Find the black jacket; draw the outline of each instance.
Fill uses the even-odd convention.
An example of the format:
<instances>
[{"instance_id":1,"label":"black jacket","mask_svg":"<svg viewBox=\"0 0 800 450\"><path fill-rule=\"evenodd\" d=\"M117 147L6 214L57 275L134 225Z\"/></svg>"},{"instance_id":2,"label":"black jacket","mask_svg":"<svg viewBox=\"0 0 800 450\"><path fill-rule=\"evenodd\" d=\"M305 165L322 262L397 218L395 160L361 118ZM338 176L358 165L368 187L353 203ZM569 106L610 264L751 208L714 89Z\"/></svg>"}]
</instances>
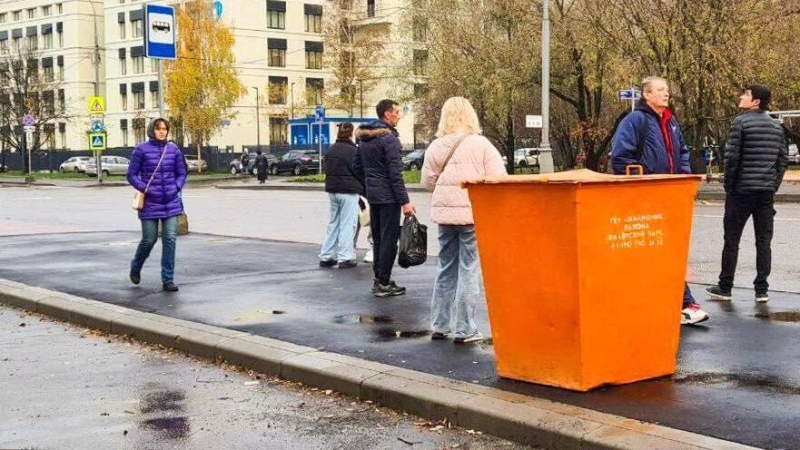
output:
<instances>
[{"instance_id":1,"label":"black jacket","mask_svg":"<svg viewBox=\"0 0 800 450\"><path fill-rule=\"evenodd\" d=\"M785 142L782 128L763 111L751 110L737 116L732 125L729 138L725 148L725 173L724 182L726 192L734 194L752 192L776 192L781 184L785 171L788 165L788 150Z\"/></svg>"},{"instance_id":2,"label":"black jacket","mask_svg":"<svg viewBox=\"0 0 800 450\"><path fill-rule=\"evenodd\" d=\"M403 166L401 151L402 147L399 140L397 131L391 126L379 120L375 120L368 124L359 126L356 133L359 143L359 150L355 159L354 168L356 175L364 181L367 199L370 204L394 204L403 205L409 203L409 199L402 176Z\"/></svg>"},{"instance_id":3,"label":"black jacket","mask_svg":"<svg viewBox=\"0 0 800 450\"><path fill-rule=\"evenodd\" d=\"M338 140L331 147L325 158L325 192L336 193L359 194L363 192L363 188L362 184L354 174L352 166L357 152L357 149L354 143L347 139Z\"/></svg>"}]
</instances>

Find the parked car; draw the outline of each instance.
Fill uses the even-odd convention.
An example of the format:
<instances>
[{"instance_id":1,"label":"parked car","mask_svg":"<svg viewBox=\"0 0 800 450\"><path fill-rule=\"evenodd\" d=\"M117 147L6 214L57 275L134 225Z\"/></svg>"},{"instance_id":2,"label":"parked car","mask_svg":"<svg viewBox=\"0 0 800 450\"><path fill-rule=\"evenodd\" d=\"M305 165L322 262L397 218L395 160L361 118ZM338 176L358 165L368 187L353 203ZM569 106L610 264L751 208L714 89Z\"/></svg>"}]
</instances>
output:
<instances>
[{"instance_id":1,"label":"parked car","mask_svg":"<svg viewBox=\"0 0 800 450\"><path fill-rule=\"evenodd\" d=\"M130 161L129 159L123 157L111 156L101 156L101 166L102 176L106 177L110 175L126 175ZM91 177L97 177L97 164L95 158L90 158L87 164L85 174Z\"/></svg>"},{"instance_id":2,"label":"parked car","mask_svg":"<svg viewBox=\"0 0 800 450\"><path fill-rule=\"evenodd\" d=\"M539 166L538 159L538 149L534 148L521 148L515 150L514 156L515 160L515 166L520 168L535 167Z\"/></svg>"},{"instance_id":3,"label":"parked car","mask_svg":"<svg viewBox=\"0 0 800 450\"><path fill-rule=\"evenodd\" d=\"M59 165L59 170L61 173L70 172L81 173L85 173L86 171L88 161L92 158L89 157L79 157L71 157Z\"/></svg>"},{"instance_id":4,"label":"parked car","mask_svg":"<svg viewBox=\"0 0 800 450\"><path fill-rule=\"evenodd\" d=\"M798 144L788 144L788 160L789 164L796 164L794 165L800 164L800 153L798 149Z\"/></svg>"},{"instance_id":5,"label":"parked car","mask_svg":"<svg viewBox=\"0 0 800 450\"><path fill-rule=\"evenodd\" d=\"M195 155L184 155L186 162L188 172L198 172L198 157ZM208 170L208 165L206 161L200 158L199 164L201 171L204 172Z\"/></svg>"},{"instance_id":6,"label":"parked car","mask_svg":"<svg viewBox=\"0 0 800 450\"><path fill-rule=\"evenodd\" d=\"M319 168L319 160L317 150L291 150L283 155L278 161L271 165L270 169L271 175L277 175L281 173L288 172L298 176L310 172L318 172Z\"/></svg>"},{"instance_id":7,"label":"parked car","mask_svg":"<svg viewBox=\"0 0 800 450\"><path fill-rule=\"evenodd\" d=\"M424 160L425 149L418 149L413 151L402 157L403 165L405 170L411 170L413 171L421 169L423 164Z\"/></svg>"},{"instance_id":8,"label":"parked car","mask_svg":"<svg viewBox=\"0 0 800 450\"><path fill-rule=\"evenodd\" d=\"M257 155L256 153L248 153L248 160L247 171L246 169L245 174L256 175L255 163ZM237 175L242 173L242 164L240 158L236 158L230 162L229 167L231 175ZM275 164L276 160L275 156L269 153L263 154L267 157L268 163L268 170L271 170L271 167Z\"/></svg>"}]
</instances>

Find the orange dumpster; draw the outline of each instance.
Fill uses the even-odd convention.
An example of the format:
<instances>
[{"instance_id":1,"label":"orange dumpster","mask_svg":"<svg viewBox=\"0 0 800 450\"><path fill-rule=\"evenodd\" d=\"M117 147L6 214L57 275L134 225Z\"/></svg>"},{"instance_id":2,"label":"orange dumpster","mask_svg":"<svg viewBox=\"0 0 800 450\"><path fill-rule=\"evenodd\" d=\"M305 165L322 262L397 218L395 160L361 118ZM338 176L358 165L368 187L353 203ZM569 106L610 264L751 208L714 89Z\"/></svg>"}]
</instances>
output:
<instances>
[{"instance_id":1,"label":"orange dumpster","mask_svg":"<svg viewBox=\"0 0 800 450\"><path fill-rule=\"evenodd\" d=\"M688 257L694 202L700 177L689 175L614 176L583 170L542 175L489 177L464 183L472 203L498 372L503 377L581 391L605 385L628 383L675 373L679 340L680 310Z\"/></svg>"}]
</instances>

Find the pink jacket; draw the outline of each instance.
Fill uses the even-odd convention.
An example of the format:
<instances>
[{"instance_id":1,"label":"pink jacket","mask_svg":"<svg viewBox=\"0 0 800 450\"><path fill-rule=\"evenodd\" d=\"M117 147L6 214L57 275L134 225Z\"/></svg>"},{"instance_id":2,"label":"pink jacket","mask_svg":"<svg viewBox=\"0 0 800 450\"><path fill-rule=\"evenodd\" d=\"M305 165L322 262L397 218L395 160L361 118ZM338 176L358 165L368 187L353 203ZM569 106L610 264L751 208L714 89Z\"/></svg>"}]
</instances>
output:
<instances>
[{"instance_id":1,"label":"pink jacket","mask_svg":"<svg viewBox=\"0 0 800 450\"><path fill-rule=\"evenodd\" d=\"M442 167L453 146L463 134L453 133L434 140L426 150L422 169L421 182L429 190L433 190L431 206L431 220L437 224L456 225L468 225L474 223L471 205L466 188L462 188L460 183L465 180L476 179L489 175L506 175L501 155L488 139L478 134L472 134L462 140L443 172Z\"/></svg>"}]
</instances>

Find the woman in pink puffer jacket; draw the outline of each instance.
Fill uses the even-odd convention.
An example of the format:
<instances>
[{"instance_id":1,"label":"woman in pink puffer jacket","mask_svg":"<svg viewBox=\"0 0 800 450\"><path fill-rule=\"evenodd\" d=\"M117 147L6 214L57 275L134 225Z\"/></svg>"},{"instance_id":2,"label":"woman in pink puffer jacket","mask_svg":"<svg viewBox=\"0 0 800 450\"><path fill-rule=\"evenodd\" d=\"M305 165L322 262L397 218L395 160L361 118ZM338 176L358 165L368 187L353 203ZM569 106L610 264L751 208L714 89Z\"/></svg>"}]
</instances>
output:
<instances>
[{"instance_id":1,"label":"woman in pink puffer jacket","mask_svg":"<svg viewBox=\"0 0 800 450\"><path fill-rule=\"evenodd\" d=\"M484 338L474 323L474 313L477 302L481 295L482 278L476 242L472 209L466 190L460 186L462 181L492 175L506 175L502 159L497 149L482 135L477 115L469 101L461 97L452 97L443 104L437 136L426 151L422 172L422 182L428 190L433 190L431 212L431 220L439 225L438 239L440 248L439 259L432 300L432 339L446 339L453 330L451 326L455 314L454 343L478 342Z\"/></svg>"}]
</instances>

